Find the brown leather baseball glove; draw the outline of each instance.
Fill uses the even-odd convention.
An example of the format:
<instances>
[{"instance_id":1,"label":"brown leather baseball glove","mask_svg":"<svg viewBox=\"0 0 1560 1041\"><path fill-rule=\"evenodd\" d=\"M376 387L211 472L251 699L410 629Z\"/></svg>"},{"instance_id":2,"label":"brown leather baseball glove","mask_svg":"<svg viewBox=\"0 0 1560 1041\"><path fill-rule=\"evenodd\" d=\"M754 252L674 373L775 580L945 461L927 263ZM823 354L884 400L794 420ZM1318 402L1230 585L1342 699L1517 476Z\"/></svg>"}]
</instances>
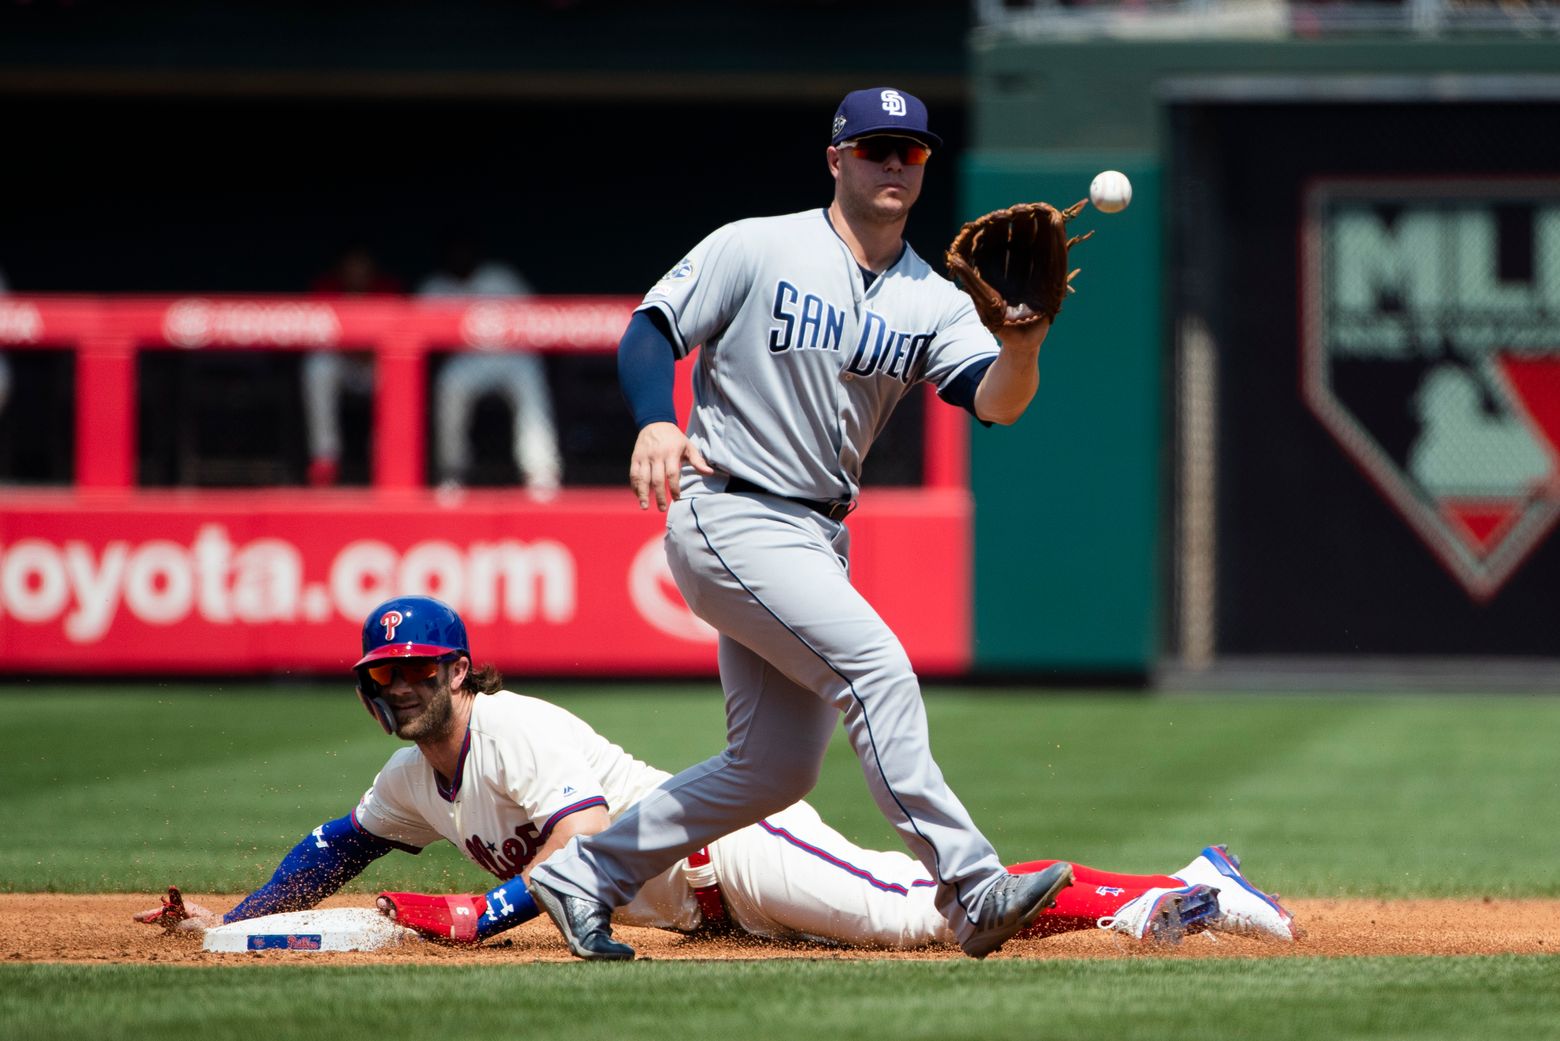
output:
<instances>
[{"instance_id":1,"label":"brown leather baseball glove","mask_svg":"<svg viewBox=\"0 0 1560 1041\"><path fill-rule=\"evenodd\" d=\"M1087 203L1086 198L1063 211L1044 203L1026 203L991 212L963 226L947 250L946 261L950 274L956 276L972 299L983 324L995 334L1006 328L1024 327L1055 317L1072 288L1071 281L1079 269L1068 270L1069 249L1094 233L1069 238L1065 226Z\"/></svg>"}]
</instances>

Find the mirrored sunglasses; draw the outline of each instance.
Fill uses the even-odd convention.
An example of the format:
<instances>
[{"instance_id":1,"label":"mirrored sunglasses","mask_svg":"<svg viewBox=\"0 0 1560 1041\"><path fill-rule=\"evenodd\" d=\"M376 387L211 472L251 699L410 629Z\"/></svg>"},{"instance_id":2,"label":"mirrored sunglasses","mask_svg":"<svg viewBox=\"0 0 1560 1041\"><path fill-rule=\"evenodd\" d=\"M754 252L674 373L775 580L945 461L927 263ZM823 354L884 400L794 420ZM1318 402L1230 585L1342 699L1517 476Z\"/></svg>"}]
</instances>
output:
<instances>
[{"instance_id":1,"label":"mirrored sunglasses","mask_svg":"<svg viewBox=\"0 0 1560 1041\"><path fill-rule=\"evenodd\" d=\"M910 138L895 136L874 136L840 142L839 149L848 151L857 158L876 163L885 162L890 155L897 154L905 165L914 166L925 165L931 154L931 148L919 141Z\"/></svg>"},{"instance_id":2,"label":"mirrored sunglasses","mask_svg":"<svg viewBox=\"0 0 1560 1041\"><path fill-rule=\"evenodd\" d=\"M426 681L438 673L439 661L423 659L410 661L404 660L382 662L368 666L366 670L370 678L378 685L387 686L392 683L397 671L408 684Z\"/></svg>"}]
</instances>

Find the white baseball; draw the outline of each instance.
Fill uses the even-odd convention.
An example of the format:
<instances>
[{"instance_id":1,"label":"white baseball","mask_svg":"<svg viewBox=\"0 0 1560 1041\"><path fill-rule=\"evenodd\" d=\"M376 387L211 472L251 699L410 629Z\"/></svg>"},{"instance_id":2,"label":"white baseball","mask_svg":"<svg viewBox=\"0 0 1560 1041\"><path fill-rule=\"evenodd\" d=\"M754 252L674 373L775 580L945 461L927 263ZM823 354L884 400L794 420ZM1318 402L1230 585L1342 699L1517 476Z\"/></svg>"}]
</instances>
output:
<instances>
[{"instance_id":1,"label":"white baseball","mask_svg":"<svg viewBox=\"0 0 1560 1041\"><path fill-rule=\"evenodd\" d=\"M1132 198L1132 187L1130 181L1123 173L1113 170L1107 170L1096 175L1090 185L1090 202L1103 213L1117 213L1127 208Z\"/></svg>"}]
</instances>

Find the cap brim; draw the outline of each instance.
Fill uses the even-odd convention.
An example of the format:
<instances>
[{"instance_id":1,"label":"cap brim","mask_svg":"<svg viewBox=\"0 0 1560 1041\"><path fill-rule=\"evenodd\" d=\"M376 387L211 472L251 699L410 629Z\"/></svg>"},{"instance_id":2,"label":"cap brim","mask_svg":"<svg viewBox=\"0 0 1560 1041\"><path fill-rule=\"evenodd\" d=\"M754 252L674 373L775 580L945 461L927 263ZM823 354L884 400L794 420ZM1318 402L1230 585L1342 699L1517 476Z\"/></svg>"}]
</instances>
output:
<instances>
[{"instance_id":1,"label":"cap brim","mask_svg":"<svg viewBox=\"0 0 1560 1041\"><path fill-rule=\"evenodd\" d=\"M389 644L376 649L363 657L353 666L354 669L375 661L393 658L438 658L462 650L458 648L413 643Z\"/></svg>"},{"instance_id":2,"label":"cap brim","mask_svg":"<svg viewBox=\"0 0 1560 1041\"><path fill-rule=\"evenodd\" d=\"M927 130L910 129L898 124L886 123L882 125L852 128L848 133L843 133L832 143L837 145L841 141L854 140L873 135L888 135L906 137L921 141L933 148L942 148L943 142L939 136Z\"/></svg>"}]
</instances>

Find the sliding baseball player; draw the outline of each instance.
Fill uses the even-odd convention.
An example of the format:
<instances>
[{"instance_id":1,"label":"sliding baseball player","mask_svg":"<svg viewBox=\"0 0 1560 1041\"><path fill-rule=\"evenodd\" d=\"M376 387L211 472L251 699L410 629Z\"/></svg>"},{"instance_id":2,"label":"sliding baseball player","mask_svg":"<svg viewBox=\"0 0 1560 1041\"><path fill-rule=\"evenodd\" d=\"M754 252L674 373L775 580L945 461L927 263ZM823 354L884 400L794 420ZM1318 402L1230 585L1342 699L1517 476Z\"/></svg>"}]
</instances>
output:
<instances>
[{"instance_id":1,"label":"sliding baseball player","mask_svg":"<svg viewBox=\"0 0 1560 1041\"><path fill-rule=\"evenodd\" d=\"M428 938L455 943L478 943L538 914L523 882L531 867L576 835L596 833L671 775L639 761L561 707L504 690L493 667L473 667L465 626L456 611L428 596L394 598L371 611L362 630L362 656L355 666L359 698L385 731L411 743L394 753L351 813L316 827L286 855L270 880L221 917L176 895L137 919L177 928L197 928L312 907L392 849L415 853L440 840L451 842L499 883L480 896L383 892L379 908ZM650 880L632 902L617 910L613 922L681 931L736 930L749 935L868 947L903 948L955 942L949 926L934 904L932 879L907 853L863 849L830 828L808 804L798 803L712 843ZM1292 939L1292 919L1275 901L1247 883L1233 857L1212 845L1175 875L1125 875L1073 865L1075 881L1023 936L1104 926L1143 940L1173 943L1189 932L1208 929ZM1015 874L1043 871L1051 860L1011 865Z\"/></svg>"}]
</instances>

